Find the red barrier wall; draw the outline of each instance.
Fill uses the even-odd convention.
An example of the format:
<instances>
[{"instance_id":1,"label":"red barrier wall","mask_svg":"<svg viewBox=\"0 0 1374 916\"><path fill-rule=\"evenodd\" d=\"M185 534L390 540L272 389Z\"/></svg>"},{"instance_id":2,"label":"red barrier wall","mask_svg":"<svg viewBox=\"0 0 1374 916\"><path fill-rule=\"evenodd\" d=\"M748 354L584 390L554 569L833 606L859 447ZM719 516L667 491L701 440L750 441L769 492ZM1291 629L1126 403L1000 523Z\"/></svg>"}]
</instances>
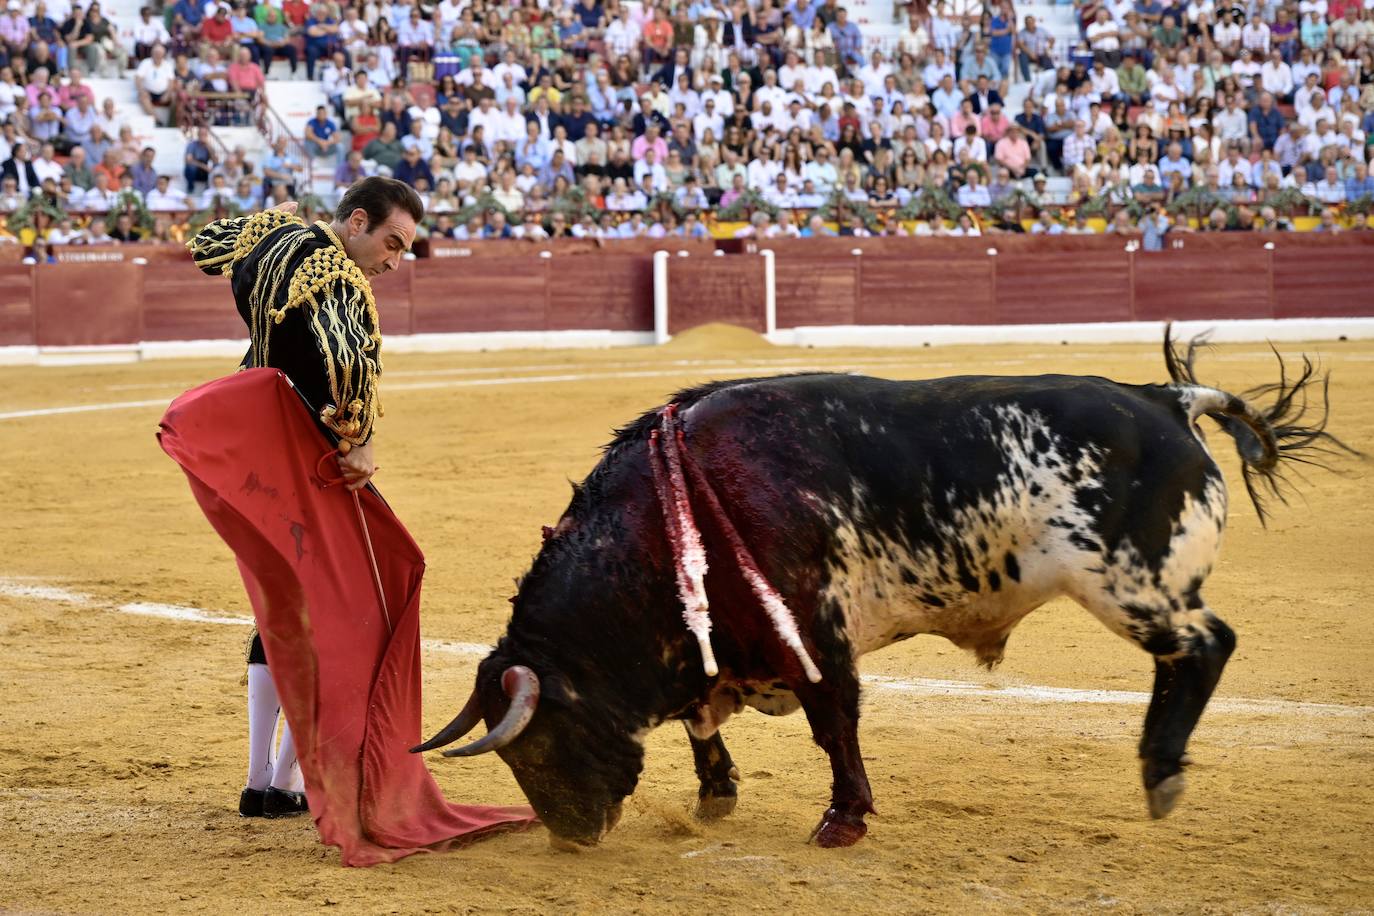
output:
<instances>
[{"instance_id":1,"label":"red barrier wall","mask_svg":"<svg viewBox=\"0 0 1374 916\"><path fill-rule=\"evenodd\" d=\"M764 331L764 248L774 251L778 326L986 324L1144 320L1374 316L1374 233L1336 235L1181 235L1181 247L1159 252L1129 251L1125 238L1110 236L850 239L846 238L729 242L740 254L714 257L712 243L635 240L602 244L580 240L536 244L524 242L434 243L436 257L405 262L400 270L374 280L384 334L571 329L648 332L653 326L653 252L669 249L670 333L709 321L725 321ZM157 341L240 338L246 335L224 278L201 276L179 245L87 248L87 256L129 255L126 261L0 266L0 345L82 346Z\"/></svg>"},{"instance_id":2,"label":"red barrier wall","mask_svg":"<svg viewBox=\"0 0 1374 916\"><path fill-rule=\"evenodd\" d=\"M141 269L144 340L159 341L236 339L247 336L245 326L235 308L228 281L221 276L205 276L185 259L180 262L152 261ZM53 268L46 266L41 269L45 272Z\"/></svg>"},{"instance_id":3,"label":"red barrier wall","mask_svg":"<svg viewBox=\"0 0 1374 916\"><path fill-rule=\"evenodd\" d=\"M957 238L818 239L745 242L744 261L761 249L771 249L776 259L777 325L781 328L835 324L888 325L1057 323L1173 319L1212 319L1374 316L1374 233L1353 233L1336 237L1316 235L1205 234L1180 236L1181 247L1158 252L1127 251L1125 238L1113 236L1059 236L1051 238L1016 235Z\"/></svg>"},{"instance_id":4,"label":"red barrier wall","mask_svg":"<svg viewBox=\"0 0 1374 916\"><path fill-rule=\"evenodd\" d=\"M83 264L41 265L34 268L34 298L36 342L39 346L92 346L136 343L143 339L141 289L141 267L130 263L93 263Z\"/></svg>"},{"instance_id":5,"label":"red barrier wall","mask_svg":"<svg viewBox=\"0 0 1374 916\"><path fill-rule=\"evenodd\" d=\"M669 334L708 322L725 322L742 326L761 333L765 331L764 298L764 267L762 257L670 257L668 270Z\"/></svg>"},{"instance_id":6,"label":"red barrier wall","mask_svg":"<svg viewBox=\"0 0 1374 916\"><path fill-rule=\"evenodd\" d=\"M35 342L35 320L33 304L33 267L26 265L0 266L0 346L33 346Z\"/></svg>"}]
</instances>

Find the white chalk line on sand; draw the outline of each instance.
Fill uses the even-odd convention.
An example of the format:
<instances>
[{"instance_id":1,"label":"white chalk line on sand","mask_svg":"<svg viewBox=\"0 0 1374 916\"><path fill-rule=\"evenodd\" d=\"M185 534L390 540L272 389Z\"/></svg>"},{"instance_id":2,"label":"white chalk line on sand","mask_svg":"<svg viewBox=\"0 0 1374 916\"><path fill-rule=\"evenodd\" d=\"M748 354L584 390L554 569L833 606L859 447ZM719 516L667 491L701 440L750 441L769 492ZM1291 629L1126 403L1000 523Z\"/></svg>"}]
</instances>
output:
<instances>
[{"instance_id":1,"label":"white chalk line on sand","mask_svg":"<svg viewBox=\"0 0 1374 916\"><path fill-rule=\"evenodd\" d=\"M510 386L537 384L558 384L638 378L658 378L692 376L709 367L683 367L672 369L576 373L420 382L388 384L385 390L389 392ZM167 406L169 399L144 400L39 408L0 413L0 421L69 414ZM850 363L827 365L819 362L784 366L777 364L720 366L715 368L741 374L777 373L780 369L789 372L824 370L842 372L857 368L882 368L890 363Z\"/></svg>"},{"instance_id":2,"label":"white chalk line on sand","mask_svg":"<svg viewBox=\"0 0 1374 916\"><path fill-rule=\"evenodd\" d=\"M978 361L975 367L965 362L942 361L932 362L905 357L872 356L860 361L790 358L756 361L749 366L726 360L683 360L619 363L612 366L669 365L671 369L617 370L423 381L386 385L387 391L411 391L511 386L534 384L565 384L592 381L643 378L664 378L695 375L702 371L726 371L739 375L810 371L845 372L860 369L876 369L905 364L919 370L965 369L981 367L1007 368L1066 355L1062 354L1029 354L1022 358ZM170 399L140 400L38 408L0 413L0 421L105 411L165 407ZM516 366L421 370L391 373L390 377L423 377L492 372L518 372L538 369L581 368L579 364L552 364L547 366ZM1247 351L1218 354L1216 358L1225 361L1240 361L1268 354ZM1083 360L1105 354L1067 354ZM168 385L167 389L175 391L179 385ZM1360 354L1351 354L1343 358L1356 358ZM111 386L108 390L120 390L120 386Z\"/></svg>"},{"instance_id":3,"label":"white chalk line on sand","mask_svg":"<svg viewBox=\"0 0 1374 916\"><path fill-rule=\"evenodd\" d=\"M1143 692L1100 689L1083 689L1028 685L994 686L934 678L905 678L871 674L861 676L865 687L908 695L941 698L984 698L1005 701L1035 703L1071 703L1095 705L1145 705L1152 696ZM227 615L188 606L148 602L111 603L93 596L28 578L4 577L0 579L0 596L118 612L131 615L205 624L247 626L252 624L252 619L242 615ZM1208 711L1235 714L1340 717L1363 717L1374 714L1374 706L1267 699L1216 697L1209 702ZM434 639L422 639L421 644L425 651L480 658L492 651L489 645Z\"/></svg>"}]
</instances>

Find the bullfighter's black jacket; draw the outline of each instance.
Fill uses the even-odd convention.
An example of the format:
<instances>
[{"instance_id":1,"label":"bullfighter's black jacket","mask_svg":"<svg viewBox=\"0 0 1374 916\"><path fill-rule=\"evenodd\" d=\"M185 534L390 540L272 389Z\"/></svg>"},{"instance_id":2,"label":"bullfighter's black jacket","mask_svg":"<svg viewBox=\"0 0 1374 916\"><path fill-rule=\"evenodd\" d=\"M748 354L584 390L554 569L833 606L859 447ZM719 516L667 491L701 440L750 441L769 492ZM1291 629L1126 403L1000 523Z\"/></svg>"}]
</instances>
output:
<instances>
[{"instance_id":1,"label":"bullfighter's black jacket","mask_svg":"<svg viewBox=\"0 0 1374 916\"><path fill-rule=\"evenodd\" d=\"M238 311L250 329L250 348L241 365L245 368L271 367L281 369L316 410L322 423L352 447L368 442L381 411L378 395L381 337L376 302L368 279L347 255L342 242L325 222L308 226L296 216L274 209L247 216L224 219L209 224L188 243L197 266L207 275L222 274L230 278Z\"/></svg>"}]
</instances>

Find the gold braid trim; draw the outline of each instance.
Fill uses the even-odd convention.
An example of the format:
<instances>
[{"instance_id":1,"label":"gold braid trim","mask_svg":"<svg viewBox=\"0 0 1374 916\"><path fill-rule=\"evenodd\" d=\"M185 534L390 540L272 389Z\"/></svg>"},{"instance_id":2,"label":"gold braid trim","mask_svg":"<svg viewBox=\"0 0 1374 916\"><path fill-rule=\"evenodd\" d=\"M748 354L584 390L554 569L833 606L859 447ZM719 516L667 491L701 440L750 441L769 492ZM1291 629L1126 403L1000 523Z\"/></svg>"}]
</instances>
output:
<instances>
[{"instance_id":1,"label":"gold braid trim","mask_svg":"<svg viewBox=\"0 0 1374 916\"><path fill-rule=\"evenodd\" d=\"M249 216L217 221L206 227L187 244L198 267L209 274L211 268L218 267L225 276L230 276L234 265L247 256L260 241L273 231L287 225L305 225L298 217L280 210L265 210Z\"/></svg>"},{"instance_id":2,"label":"gold braid trim","mask_svg":"<svg viewBox=\"0 0 1374 916\"><path fill-rule=\"evenodd\" d=\"M321 420L351 445L365 444L381 411L376 384L382 368L379 356L381 339L379 318L370 282L339 246L312 251L299 266L290 281L285 305L271 311L272 320L281 322L290 308L300 308L324 355L332 402L320 411Z\"/></svg>"}]
</instances>

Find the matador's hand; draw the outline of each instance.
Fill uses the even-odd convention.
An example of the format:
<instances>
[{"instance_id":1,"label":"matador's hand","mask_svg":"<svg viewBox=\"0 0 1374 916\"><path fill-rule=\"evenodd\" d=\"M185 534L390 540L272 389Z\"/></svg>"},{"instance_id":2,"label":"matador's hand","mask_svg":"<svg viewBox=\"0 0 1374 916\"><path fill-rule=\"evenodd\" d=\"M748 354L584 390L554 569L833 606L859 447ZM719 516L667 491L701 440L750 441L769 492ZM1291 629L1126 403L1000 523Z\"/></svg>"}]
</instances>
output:
<instances>
[{"instance_id":1,"label":"matador's hand","mask_svg":"<svg viewBox=\"0 0 1374 916\"><path fill-rule=\"evenodd\" d=\"M294 214L298 207L298 202L294 201L285 201L268 209L280 211L290 214Z\"/></svg>"},{"instance_id":2,"label":"matador's hand","mask_svg":"<svg viewBox=\"0 0 1374 916\"><path fill-rule=\"evenodd\" d=\"M338 461L347 490L355 491L365 487L377 470L375 463L372 443L370 442L362 446L355 446L346 454L339 455Z\"/></svg>"}]
</instances>

